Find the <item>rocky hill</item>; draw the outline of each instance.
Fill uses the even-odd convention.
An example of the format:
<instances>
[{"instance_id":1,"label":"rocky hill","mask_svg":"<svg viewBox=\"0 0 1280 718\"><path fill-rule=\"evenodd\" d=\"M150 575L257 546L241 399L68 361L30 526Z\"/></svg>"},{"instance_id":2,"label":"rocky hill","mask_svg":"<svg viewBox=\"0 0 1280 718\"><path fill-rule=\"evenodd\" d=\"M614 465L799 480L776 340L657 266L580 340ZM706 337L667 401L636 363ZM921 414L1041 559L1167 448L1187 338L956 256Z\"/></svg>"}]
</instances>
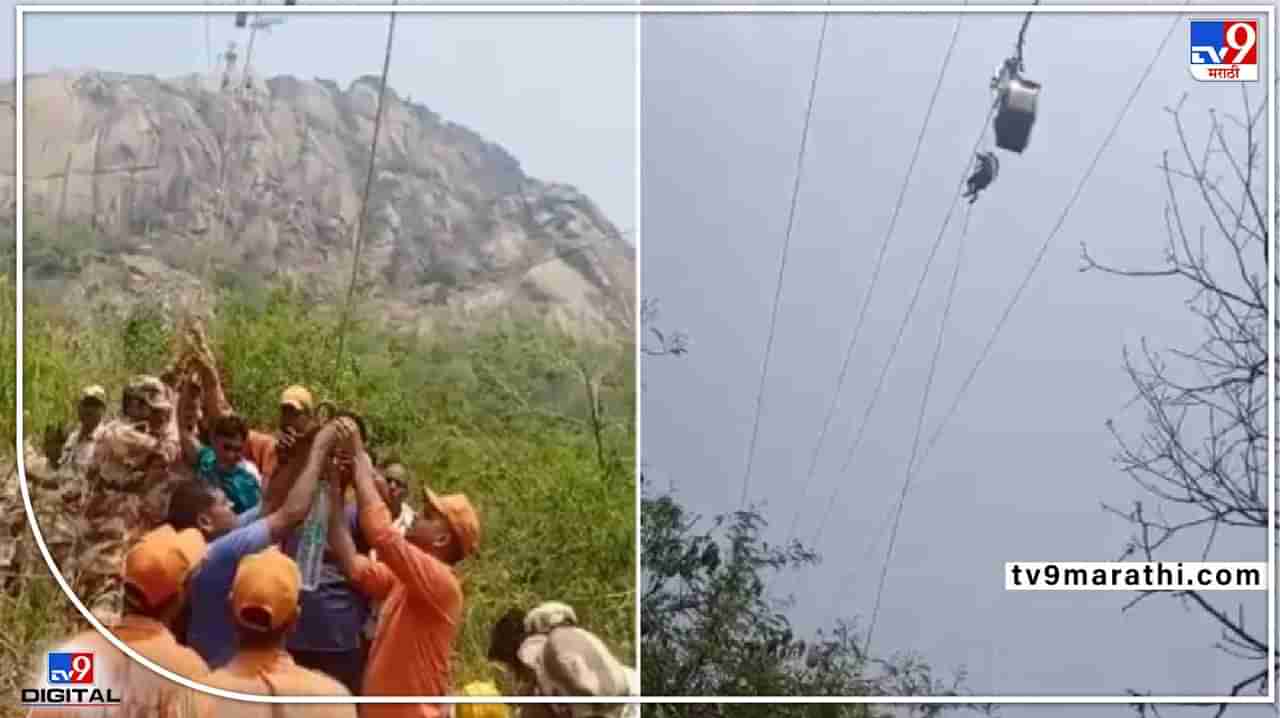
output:
<instances>
[{"instance_id":1,"label":"rocky hill","mask_svg":"<svg viewBox=\"0 0 1280 718\"><path fill-rule=\"evenodd\" d=\"M344 89L332 81L279 77L225 90L215 76L195 75L170 79L85 71L28 76L25 87L25 204L31 227L43 227L44 240L74 250L77 240L88 244L70 265L26 263L27 282L55 286L63 300L125 304L147 295L180 300L224 278L282 280L316 293L319 302L340 296L348 282L369 157L378 92L378 77L360 77ZM363 302L395 322L419 324L500 307L530 308L571 329L614 334L629 331L635 304L635 251L590 199L572 187L530 178L508 151L388 89L361 261ZM11 217L15 195L13 144L0 144L0 202ZM12 136L13 113L0 112L0 136ZM12 81L0 93L12 104Z\"/></svg>"}]
</instances>

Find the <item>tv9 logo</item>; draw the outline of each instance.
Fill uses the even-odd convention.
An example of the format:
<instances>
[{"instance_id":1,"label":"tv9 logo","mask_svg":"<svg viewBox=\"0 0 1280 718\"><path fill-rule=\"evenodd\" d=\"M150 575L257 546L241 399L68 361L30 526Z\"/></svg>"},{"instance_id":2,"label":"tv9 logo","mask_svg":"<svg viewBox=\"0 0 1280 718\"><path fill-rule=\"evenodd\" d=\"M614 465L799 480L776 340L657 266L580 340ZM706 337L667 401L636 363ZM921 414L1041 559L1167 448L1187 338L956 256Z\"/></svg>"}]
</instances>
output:
<instances>
[{"instance_id":1,"label":"tv9 logo","mask_svg":"<svg viewBox=\"0 0 1280 718\"><path fill-rule=\"evenodd\" d=\"M39 688L21 688L21 703L33 707L74 708L122 705L122 699L114 687L98 687L97 682L95 653L86 651L69 652L48 652L47 657L47 680ZM105 668L109 675L111 669Z\"/></svg>"},{"instance_id":2,"label":"tv9 logo","mask_svg":"<svg viewBox=\"0 0 1280 718\"><path fill-rule=\"evenodd\" d=\"M48 682L52 685L94 685L94 654L87 652L50 652L48 656Z\"/></svg>"},{"instance_id":3,"label":"tv9 logo","mask_svg":"<svg viewBox=\"0 0 1280 718\"><path fill-rule=\"evenodd\" d=\"M1258 61L1261 37L1258 30L1258 20L1192 20L1190 24L1190 54L1189 65L1192 76L1199 81L1257 81L1259 76Z\"/></svg>"}]
</instances>

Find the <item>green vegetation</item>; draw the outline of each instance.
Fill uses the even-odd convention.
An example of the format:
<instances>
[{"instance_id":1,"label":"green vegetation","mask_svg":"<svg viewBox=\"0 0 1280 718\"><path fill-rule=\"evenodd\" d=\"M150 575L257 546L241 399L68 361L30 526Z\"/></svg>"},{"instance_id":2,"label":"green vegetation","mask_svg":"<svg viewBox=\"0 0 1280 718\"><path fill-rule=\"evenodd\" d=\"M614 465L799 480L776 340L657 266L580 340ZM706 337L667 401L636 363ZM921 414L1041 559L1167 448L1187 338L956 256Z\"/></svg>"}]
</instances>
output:
<instances>
[{"instance_id":1,"label":"green vegetation","mask_svg":"<svg viewBox=\"0 0 1280 718\"><path fill-rule=\"evenodd\" d=\"M375 455L399 454L421 484L439 492L466 492L480 509L484 533L480 555L462 570L467 599L464 629L455 656L455 682L500 678L484 658L491 626L508 608L554 599L574 604L581 621L597 632L626 661L634 664L635 546L635 383L632 345L593 343L560 333L537 321L495 317L476 321L466 329L440 330L430 336L395 334L360 316L350 322L341 369L336 371L336 315L297 292L280 288L259 293L222 289L207 329L232 404L258 428L274 425L279 391L293 382L308 385L317 397L360 412L367 419ZM33 441L48 427L74 423L74 400L81 386L95 382L108 388L114 413L123 381L133 373L159 373L173 362L177 317L157 307L138 305L125 317L31 301L25 306L24 385L26 432Z\"/></svg>"},{"instance_id":2,"label":"green vegetation","mask_svg":"<svg viewBox=\"0 0 1280 718\"><path fill-rule=\"evenodd\" d=\"M0 271L0 470L13 456L17 435L16 416L17 397L16 376L17 333L16 328L16 290L11 275L6 271Z\"/></svg>"},{"instance_id":3,"label":"green vegetation","mask_svg":"<svg viewBox=\"0 0 1280 718\"><path fill-rule=\"evenodd\" d=\"M25 567L25 574L16 575L0 568L0 638L0 694L7 699L0 702L0 716L6 718L26 715L15 705L18 692L25 683L33 659L50 641L75 629L70 604L63 599L56 583L41 564L35 568ZM16 289L13 282L14 252L12 224L4 227L3 245L0 249L0 496L16 489L16 465L14 459L16 432ZM14 528L19 531L26 531L26 523L19 519ZM0 521L0 534L15 521Z\"/></svg>"},{"instance_id":4,"label":"green vegetation","mask_svg":"<svg viewBox=\"0 0 1280 718\"><path fill-rule=\"evenodd\" d=\"M964 672L943 681L919 656L898 655L888 659L865 655L859 634L851 623L842 622L807 639L797 634L765 585L772 573L804 569L819 558L799 543L774 547L763 540L764 517L750 509L717 517L705 526L670 493L646 494L642 502L642 565L643 694L652 695L791 696L963 695ZM894 714L870 704L752 705L733 706L734 718L777 716L797 718L881 718ZM684 705L652 706L653 714L665 718L698 718L722 715L715 706ZM932 718L959 705L912 705L905 713ZM979 713L994 713L989 706L964 706Z\"/></svg>"},{"instance_id":5,"label":"green vegetation","mask_svg":"<svg viewBox=\"0 0 1280 718\"><path fill-rule=\"evenodd\" d=\"M24 245L24 263L29 276L40 277L61 276L74 274L82 268L84 259L95 247L95 236L89 228L79 225L68 225L60 235L45 224L28 218L27 223L33 227L27 234L27 239ZM6 263L6 268L13 265Z\"/></svg>"}]
</instances>

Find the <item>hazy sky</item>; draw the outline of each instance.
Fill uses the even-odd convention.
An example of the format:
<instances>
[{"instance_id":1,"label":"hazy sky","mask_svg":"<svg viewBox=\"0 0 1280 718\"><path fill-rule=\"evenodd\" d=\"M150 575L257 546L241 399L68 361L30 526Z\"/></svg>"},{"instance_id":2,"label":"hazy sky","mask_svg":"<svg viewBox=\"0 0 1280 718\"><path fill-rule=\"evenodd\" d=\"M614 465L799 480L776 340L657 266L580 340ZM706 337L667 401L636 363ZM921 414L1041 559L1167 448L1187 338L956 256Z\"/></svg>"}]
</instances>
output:
<instances>
[{"instance_id":1,"label":"hazy sky","mask_svg":"<svg viewBox=\"0 0 1280 718\"><path fill-rule=\"evenodd\" d=\"M1202 138L1208 107L1238 111L1241 88L1199 84L1188 75L1185 20L1159 63L908 498L876 632L876 652L917 651L942 670L966 666L974 692L1007 695L1215 694L1256 669L1215 651L1216 627L1168 598L1120 614L1131 593L1007 593L1002 572L1006 561L1114 561L1129 535L1129 525L1101 511L1100 501L1126 506L1140 494L1111 461L1116 448L1103 423L1114 416L1130 432L1141 428L1141 415L1121 410L1133 392L1122 369L1122 348L1148 336L1159 347L1194 344L1201 330L1182 305L1187 287L1175 282L1127 280L1077 272L1081 241L1105 259L1124 264L1158 264L1162 259L1164 183L1155 166L1178 141L1165 107L1187 92L1186 121ZM841 617L868 620L887 541L874 541L900 490L961 222L958 212L933 268L849 474L838 475L989 103L988 78L1013 45L1022 16L970 16L966 18L816 475L803 500L810 456L956 16L836 16L829 28L750 491L772 524L770 541L781 540L798 510L801 539L809 541L837 484L843 484L821 544L822 566L775 585L797 595L796 622L809 631ZM662 302L661 327L691 334L691 355L645 362L643 438L646 473L705 515L737 509L820 17L646 17L642 29L643 294ZM957 294L927 415L926 432L933 431L1173 17L1077 15L1033 19L1025 46L1027 74L1044 83L1040 118L1024 155L1002 153L1002 175L974 207ZM1266 560L1263 534L1246 532L1218 546L1217 560ZM1216 596L1245 606L1254 621L1265 621L1265 593ZM1044 709L1006 707L1005 715L1044 715ZM1263 83L1252 83L1251 99L1261 102Z\"/></svg>"},{"instance_id":2,"label":"hazy sky","mask_svg":"<svg viewBox=\"0 0 1280 718\"><path fill-rule=\"evenodd\" d=\"M636 116L636 20L630 16L453 16L399 15L388 86L456 123L467 126L513 153L530 176L575 185L598 203L620 230L631 230L635 224ZM211 58L236 39L243 58L249 31L234 28L233 15L92 15L28 16L25 36L27 72L84 67L166 76L208 71ZM281 74L332 79L344 87L357 76L381 73L388 19L385 15L296 16L255 39L253 64L260 76ZM0 9L6 33L11 36L13 2ZM12 59L7 59L7 75L13 76Z\"/></svg>"}]
</instances>

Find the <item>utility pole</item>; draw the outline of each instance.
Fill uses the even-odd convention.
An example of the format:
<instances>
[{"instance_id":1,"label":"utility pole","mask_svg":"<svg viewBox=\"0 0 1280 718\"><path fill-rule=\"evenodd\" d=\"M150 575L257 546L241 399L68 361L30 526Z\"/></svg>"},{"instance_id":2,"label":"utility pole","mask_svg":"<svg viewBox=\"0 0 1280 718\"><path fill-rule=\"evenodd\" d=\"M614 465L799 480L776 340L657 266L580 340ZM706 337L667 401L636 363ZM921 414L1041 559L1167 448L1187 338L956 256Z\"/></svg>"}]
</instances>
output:
<instances>
[{"instance_id":1,"label":"utility pole","mask_svg":"<svg viewBox=\"0 0 1280 718\"><path fill-rule=\"evenodd\" d=\"M259 29L269 33L271 27L285 23L284 17L263 17L255 14L249 23L250 29L250 36L243 68L243 86L247 87L251 78L252 58L256 35Z\"/></svg>"}]
</instances>

